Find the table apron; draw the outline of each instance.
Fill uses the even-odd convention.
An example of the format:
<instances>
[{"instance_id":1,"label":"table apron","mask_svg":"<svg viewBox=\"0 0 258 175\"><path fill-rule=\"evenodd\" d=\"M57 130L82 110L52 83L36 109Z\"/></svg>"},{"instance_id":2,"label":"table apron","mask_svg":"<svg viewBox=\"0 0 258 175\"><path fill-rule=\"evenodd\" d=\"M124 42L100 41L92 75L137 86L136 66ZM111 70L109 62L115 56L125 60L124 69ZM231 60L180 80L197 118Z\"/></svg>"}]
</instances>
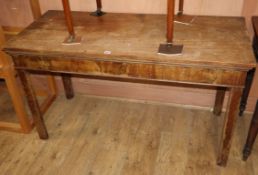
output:
<instances>
[{"instance_id":1,"label":"table apron","mask_svg":"<svg viewBox=\"0 0 258 175\"><path fill-rule=\"evenodd\" d=\"M87 75L112 77L136 79L143 79L160 81L175 82L182 82L194 84L205 84L217 86L235 86L244 87L245 79L247 71L241 70L210 68L206 67L192 66L174 65L142 63L135 63L114 61L92 60L81 59L65 58L51 58L45 57L43 58L38 56L36 57L31 57L19 55L20 56L13 56L13 59L16 69L33 70L56 72Z\"/></svg>"}]
</instances>

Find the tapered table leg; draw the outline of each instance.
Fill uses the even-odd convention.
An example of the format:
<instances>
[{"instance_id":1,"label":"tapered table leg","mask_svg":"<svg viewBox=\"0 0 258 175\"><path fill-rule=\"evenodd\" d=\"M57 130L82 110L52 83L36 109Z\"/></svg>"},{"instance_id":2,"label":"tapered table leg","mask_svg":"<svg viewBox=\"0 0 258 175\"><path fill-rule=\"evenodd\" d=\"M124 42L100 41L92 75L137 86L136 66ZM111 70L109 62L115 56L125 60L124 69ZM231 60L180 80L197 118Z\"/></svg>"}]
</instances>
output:
<instances>
[{"instance_id":1,"label":"tapered table leg","mask_svg":"<svg viewBox=\"0 0 258 175\"><path fill-rule=\"evenodd\" d=\"M251 122L248 134L247 139L243 152L243 160L247 160L247 158L248 158L250 154L254 143L258 132L258 99L257 101L255 111L253 115L252 121Z\"/></svg>"},{"instance_id":2,"label":"tapered table leg","mask_svg":"<svg viewBox=\"0 0 258 175\"><path fill-rule=\"evenodd\" d=\"M249 71L248 70L246 79L245 83L245 87L243 91L243 94L242 95L239 110L240 108L239 115L240 116L242 116L244 112L246 107L247 101L249 94L252 84L255 72L255 69L253 69Z\"/></svg>"},{"instance_id":3,"label":"tapered table leg","mask_svg":"<svg viewBox=\"0 0 258 175\"><path fill-rule=\"evenodd\" d=\"M179 0L179 6L177 15L183 15L184 4L184 0Z\"/></svg>"},{"instance_id":4,"label":"tapered table leg","mask_svg":"<svg viewBox=\"0 0 258 175\"><path fill-rule=\"evenodd\" d=\"M74 96L74 92L72 83L71 76L70 74L63 74L62 77L63 85L65 90L66 98L68 99L72 99Z\"/></svg>"},{"instance_id":5,"label":"tapered table leg","mask_svg":"<svg viewBox=\"0 0 258 175\"><path fill-rule=\"evenodd\" d=\"M170 55L181 54L183 49L183 45L175 45L173 44L174 34L174 24L175 14L174 16L175 8L175 0L167 0L167 43L165 44L160 44L158 51L158 54Z\"/></svg>"},{"instance_id":6,"label":"tapered table leg","mask_svg":"<svg viewBox=\"0 0 258 175\"><path fill-rule=\"evenodd\" d=\"M224 122L221 139L220 138L220 143L219 152L217 160L217 164L221 166L226 166L230 149L231 145L233 132L234 130L237 117L238 107L240 99L242 92L242 88L238 88L232 87L229 92L229 97L227 109L225 116Z\"/></svg>"},{"instance_id":7,"label":"tapered table leg","mask_svg":"<svg viewBox=\"0 0 258 175\"><path fill-rule=\"evenodd\" d=\"M24 90L26 94L28 102L35 124L38 134L41 139L48 139L48 133L42 116L38 102L32 85L28 72L24 70L17 70L17 72L20 78L24 88Z\"/></svg>"},{"instance_id":8,"label":"tapered table leg","mask_svg":"<svg viewBox=\"0 0 258 175\"><path fill-rule=\"evenodd\" d=\"M215 103L214 107L213 112L215 115L220 115L222 111L224 98L225 96L226 88L222 87L218 87L217 90L216 94Z\"/></svg>"}]
</instances>

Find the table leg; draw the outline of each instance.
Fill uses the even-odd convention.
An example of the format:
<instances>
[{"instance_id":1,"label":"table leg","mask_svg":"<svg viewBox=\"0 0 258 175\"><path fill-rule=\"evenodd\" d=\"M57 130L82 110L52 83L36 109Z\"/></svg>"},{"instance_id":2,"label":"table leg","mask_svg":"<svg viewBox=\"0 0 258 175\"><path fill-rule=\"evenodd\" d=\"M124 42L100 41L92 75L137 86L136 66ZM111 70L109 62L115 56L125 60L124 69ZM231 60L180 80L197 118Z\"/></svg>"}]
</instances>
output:
<instances>
[{"instance_id":1,"label":"table leg","mask_svg":"<svg viewBox=\"0 0 258 175\"><path fill-rule=\"evenodd\" d=\"M48 135L44 120L43 119L37 99L32 85L31 80L27 71L23 70L17 70L17 72L20 78L24 88L24 90L26 94L28 102L28 104L30 108L35 125L40 138L43 139L48 139Z\"/></svg>"},{"instance_id":2,"label":"table leg","mask_svg":"<svg viewBox=\"0 0 258 175\"><path fill-rule=\"evenodd\" d=\"M63 74L62 77L62 79L65 91L66 97L68 99L72 99L74 97L74 93L71 77L71 75L67 74Z\"/></svg>"},{"instance_id":3,"label":"table leg","mask_svg":"<svg viewBox=\"0 0 258 175\"><path fill-rule=\"evenodd\" d=\"M97 10L95 12L91 13L91 15L96 16L101 16L105 14L105 12L102 12L102 1L100 0L96 0L97 8Z\"/></svg>"},{"instance_id":4,"label":"table leg","mask_svg":"<svg viewBox=\"0 0 258 175\"><path fill-rule=\"evenodd\" d=\"M179 0L179 7L177 15L183 15L184 4L184 0Z\"/></svg>"},{"instance_id":5,"label":"table leg","mask_svg":"<svg viewBox=\"0 0 258 175\"><path fill-rule=\"evenodd\" d=\"M248 134L247 139L243 152L243 160L247 160L247 158L248 158L250 154L255 140L258 132L258 99L257 101L255 111L253 115L253 116L250 126Z\"/></svg>"},{"instance_id":6,"label":"table leg","mask_svg":"<svg viewBox=\"0 0 258 175\"><path fill-rule=\"evenodd\" d=\"M251 87L253 80L255 72L255 69L251 69L251 70L247 72L247 75L245 83L245 87L243 91L243 96L242 94L239 110L240 108L239 115L240 116L242 116L244 111L245 111L246 106L247 102L247 101Z\"/></svg>"},{"instance_id":7,"label":"table leg","mask_svg":"<svg viewBox=\"0 0 258 175\"><path fill-rule=\"evenodd\" d=\"M217 164L221 166L226 166L230 149L231 145L233 132L234 130L237 117L238 106L242 92L242 88L238 88L232 87L229 91L229 97L228 104L224 120L224 122L221 139L220 140L219 154L218 155Z\"/></svg>"},{"instance_id":8,"label":"table leg","mask_svg":"<svg viewBox=\"0 0 258 175\"><path fill-rule=\"evenodd\" d=\"M216 94L215 103L214 107L213 112L215 115L220 115L222 111L224 98L225 96L226 88L224 87L218 87L217 90Z\"/></svg>"}]
</instances>

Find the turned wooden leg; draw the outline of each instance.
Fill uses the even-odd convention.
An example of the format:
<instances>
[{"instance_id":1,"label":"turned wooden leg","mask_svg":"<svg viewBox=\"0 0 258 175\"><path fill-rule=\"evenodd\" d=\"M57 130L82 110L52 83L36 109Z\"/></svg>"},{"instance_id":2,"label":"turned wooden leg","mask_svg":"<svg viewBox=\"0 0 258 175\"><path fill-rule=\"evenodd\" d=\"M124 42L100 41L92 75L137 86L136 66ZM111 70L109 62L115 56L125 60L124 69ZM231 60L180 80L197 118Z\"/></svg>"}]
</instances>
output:
<instances>
[{"instance_id":1,"label":"turned wooden leg","mask_svg":"<svg viewBox=\"0 0 258 175\"><path fill-rule=\"evenodd\" d=\"M71 77L71 75L67 74L63 74L62 77L62 79L65 91L66 97L68 99L72 99L74 97L74 93Z\"/></svg>"},{"instance_id":2,"label":"turned wooden leg","mask_svg":"<svg viewBox=\"0 0 258 175\"><path fill-rule=\"evenodd\" d=\"M35 123L36 128L40 138L42 139L46 139L48 138L48 134L40 109L35 93L30 79L29 74L27 71L21 70L17 70L17 72L20 78L24 88L24 90L26 94L29 106Z\"/></svg>"},{"instance_id":3,"label":"turned wooden leg","mask_svg":"<svg viewBox=\"0 0 258 175\"><path fill-rule=\"evenodd\" d=\"M218 87L217 90L216 94L215 103L213 110L213 113L216 115L220 115L222 111L224 98L225 96L226 88L224 87Z\"/></svg>"},{"instance_id":4,"label":"turned wooden leg","mask_svg":"<svg viewBox=\"0 0 258 175\"><path fill-rule=\"evenodd\" d=\"M238 106L239 104L240 98L242 93L242 89L240 88L235 88L231 87L229 93L229 97L228 104L224 120L224 122L221 139L220 138L220 143L219 152L217 160L217 164L221 166L226 166L230 149L231 145L233 132L234 130L237 117Z\"/></svg>"},{"instance_id":5,"label":"turned wooden leg","mask_svg":"<svg viewBox=\"0 0 258 175\"><path fill-rule=\"evenodd\" d=\"M258 99L257 101L255 111L253 115L253 116L250 126L246 142L243 152L243 160L247 160L247 158L248 158L250 154L254 143L258 132Z\"/></svg>"},{"instance_id":6,"label":"turned wooden leg","mask_svg":"<svg viewBox=\"0 0 258 175\"><path fill-rule=\"evenodd\" d=\"M254 76L255 72L255 69L253 69L249 71L248 70L246 79L245 83L245 87L243 91L243 93L241 99L239 110L240 110L239 112L239 116L242 116L245 110L247 102L248 96L250 91Z\"/></svg>"}]
</instances>

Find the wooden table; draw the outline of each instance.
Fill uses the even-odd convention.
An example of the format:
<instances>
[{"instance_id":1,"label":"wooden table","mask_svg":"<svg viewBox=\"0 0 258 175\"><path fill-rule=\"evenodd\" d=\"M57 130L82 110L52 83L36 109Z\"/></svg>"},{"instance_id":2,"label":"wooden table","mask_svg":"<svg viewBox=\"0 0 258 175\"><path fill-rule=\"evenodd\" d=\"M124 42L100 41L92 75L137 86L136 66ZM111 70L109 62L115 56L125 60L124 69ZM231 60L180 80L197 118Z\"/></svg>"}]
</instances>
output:
<instances>
[{"instance_id":1,"label":"wooden table","mask_svg":"<svg viewBox=\"0 0 258 175\"><path fill-rule=\"evenodd\" d=\"M67 36L64 16L62 11L49 11L39 19L32 24L16 37L10 40L5 47L4 50L12 56L16 68L23 83L40 138L47 139L48 135L29 76L32 72L57 73L63 75L64 82L67 96L72 98L73 94L70 77L70 74L78 74L103 79L112 79L120 81L132 81L154 83L179 84L185 84L217 89L216 101L214 111L215 114L220 114L226 89L229 91L229 99L223 125L217 162L220 165L225 166L227 161L238 110L239 101L245 81L247 71L255 67L255 60L251 48L251 44L247 35L243 18L231 17L196 17L195 21L190 25L175 24L174 43L180 43L184 44L184 51L182 55L166 56L157 54L157 48L161 42L166 42L166 36L164 32L166 28L166 15L158 15L114 14L110 13L98 18L89 15L89 13L77 12L73 12L74 23L76 32L83 37L82 43L78 45L62 45L63 39Z\"/></svg>"}]
</instances>

